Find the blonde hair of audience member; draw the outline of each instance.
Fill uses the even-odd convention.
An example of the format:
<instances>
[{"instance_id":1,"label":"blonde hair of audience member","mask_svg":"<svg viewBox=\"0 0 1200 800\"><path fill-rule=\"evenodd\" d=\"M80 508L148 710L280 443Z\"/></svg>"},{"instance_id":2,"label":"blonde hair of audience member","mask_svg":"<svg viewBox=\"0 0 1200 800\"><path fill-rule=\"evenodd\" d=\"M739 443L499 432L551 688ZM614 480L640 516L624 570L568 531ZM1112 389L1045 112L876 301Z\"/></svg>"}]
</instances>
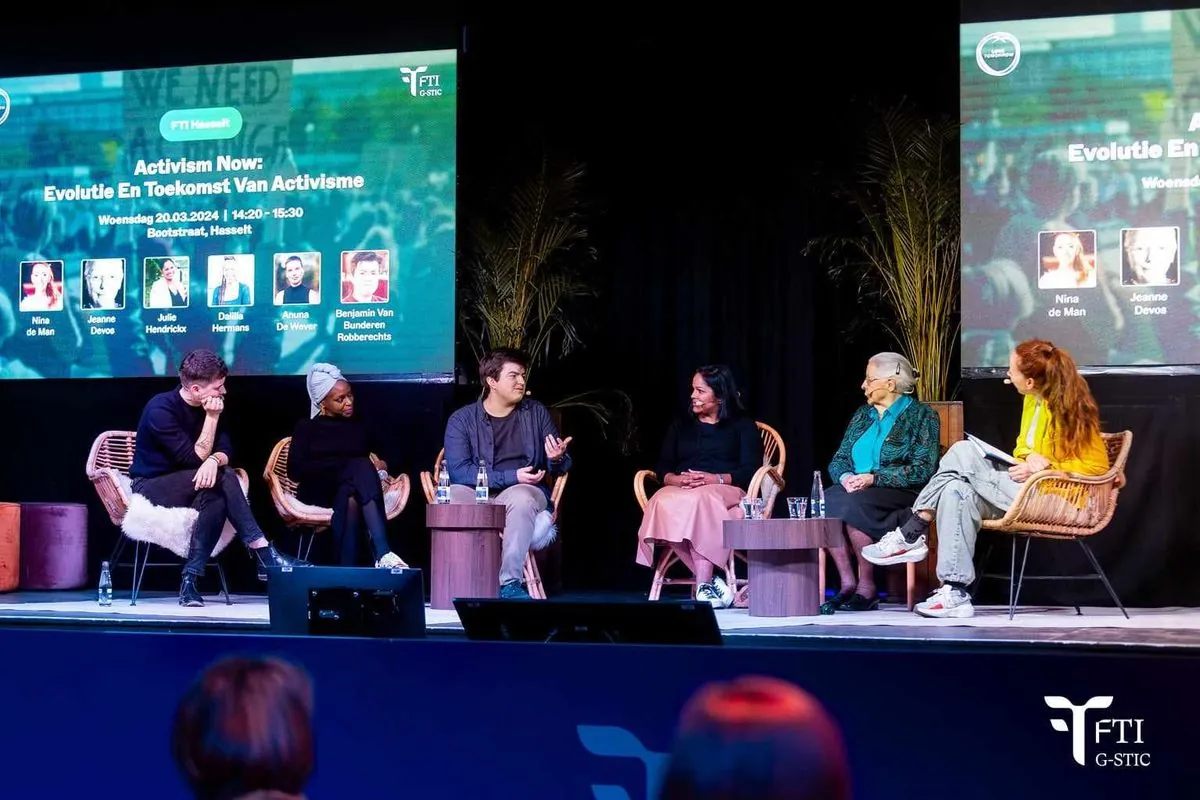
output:
<instances>
[{"instance_id":1,"label":"blonde hair of audience member","mask_svg":"<svg viewBox=\"0 0 1200 800\"><path fill-rule=\"evenodd\" d=\"M231 657L217 662L205 671L183 697L174 719L171 747L174 759L197 800L302 800L304 787L315 768L315 739L313 727L313 693L310 679L300 667L277 658Z\"/></svg>"},{"instance_id":2,"label":"blonde hair of audience member","mask_svg":"<svg viewBox=\"0 0 1200 800\"><path fill-rule=\"evenodd\" d=\"M841 731L826 709L813 696L783 679L748 675L728 683L710 683L700 688L684 706L658 800L848 800L852 797L850 769Z\"/></svg>"}]
</instances>

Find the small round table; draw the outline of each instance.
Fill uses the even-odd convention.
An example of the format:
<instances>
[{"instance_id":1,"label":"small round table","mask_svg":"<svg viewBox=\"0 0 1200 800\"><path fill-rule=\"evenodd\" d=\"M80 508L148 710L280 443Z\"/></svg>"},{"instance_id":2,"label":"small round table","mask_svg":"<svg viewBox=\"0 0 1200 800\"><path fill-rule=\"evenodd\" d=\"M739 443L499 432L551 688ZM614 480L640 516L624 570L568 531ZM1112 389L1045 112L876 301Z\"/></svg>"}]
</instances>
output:
<instances>
[{"instance_id":1,"label":"small round table","mask_svg":"<svg viewBox=\"0 0 1200 800\"><path fill-rule=\"evenodd\" d=\"M431 570L430 607L434 609L453 609L454 598L494 598L498 596L501 559L501 535L505 526L506 508L502 504L431 504L427 506L426 520L431 536Z\"/></svg>"},{"instance_id":2,"label":"small round table","mask_svg":"<svg viewBox=\"0 0 1200 800\"><path fill-rule=\"evenodd\" d=\"M88 543L87 505L78 503L21 503L21 576L20 585L22 589L39 590L78 589L88 583Z\"/></svg>"},{"instance_id":3,"label":"small round table","mask_svg":"<svg viewBox=\"0 0 1200 800\"><path fill-rule=\"evenodd\" d=\"M723 530L724 543L726 547L747 552L749 597L749 615L770 617L793 616L812 616L819 613L819 548L843 547L842 520L832 518L773 518L760 520L748 519L725 520Z\"/></svg>"}]
</instances>

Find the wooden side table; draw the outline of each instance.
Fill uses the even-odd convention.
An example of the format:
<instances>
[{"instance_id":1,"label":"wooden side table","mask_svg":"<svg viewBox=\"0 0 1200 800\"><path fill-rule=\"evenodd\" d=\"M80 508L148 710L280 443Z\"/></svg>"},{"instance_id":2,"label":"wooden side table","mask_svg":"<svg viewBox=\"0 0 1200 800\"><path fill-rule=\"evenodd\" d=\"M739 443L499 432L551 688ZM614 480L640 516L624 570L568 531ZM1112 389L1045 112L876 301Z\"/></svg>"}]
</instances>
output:
<instances>
[{"instance_id":1,"label":"wooden side table","mask_svg":"<svg viewBox=\"0 0 1200 800\"><path fill-rule=\"evenodd\" d=\"M455 597L494 598L498 597L501 556L501 535L505 525L506 509L502 504L431 504L427 506L426 522L431 534L431 565L430 608L452 610Z\"/></svg>"},{"instance_id":2,"label":"wooden side table","mask_svg":"<svg viewBox=\"0 0 1200 800\"><path fill-rule=\"evenodd\" d=\"M843 547L842 520L830 518L772 518L759 520L736 519L724 521L723 536L726 548L747 551L749 598L749 615L754 616L811 616L819 613L819 548Z\"/></svg>"}]
</instances>

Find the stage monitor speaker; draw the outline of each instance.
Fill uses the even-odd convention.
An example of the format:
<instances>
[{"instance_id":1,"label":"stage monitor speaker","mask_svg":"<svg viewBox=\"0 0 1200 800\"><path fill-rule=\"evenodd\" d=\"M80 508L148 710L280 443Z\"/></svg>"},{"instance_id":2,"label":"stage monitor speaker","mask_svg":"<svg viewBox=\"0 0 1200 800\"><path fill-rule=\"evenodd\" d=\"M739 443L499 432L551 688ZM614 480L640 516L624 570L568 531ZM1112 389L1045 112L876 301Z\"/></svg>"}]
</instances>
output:
<instances>
[{"instance_id":1,"label":"stage monitor speaker","mask_svg":"<svg viewBox=\"0 0 1200 800\"><path fill-rule=\"evenodd\" d=\"M424 638L426 634L423 577L420 569L389 569L310 566L269 570L268 593L271 632L275 634L393 638Z\"/></svg>"},{"instance_id":2,"label":"stage monitor speaker","mask_svg":"<svg viewBox=\"0 0 1200 800\"><path fill-rule=\"evenodd\" d=\"M486 641L553 642L589 643L719 645L724 642L711 604L691 601L655 601L623 602L546 600L542 601L457 598L453 602L468 639Z\"/></svg>"}]
</instances>

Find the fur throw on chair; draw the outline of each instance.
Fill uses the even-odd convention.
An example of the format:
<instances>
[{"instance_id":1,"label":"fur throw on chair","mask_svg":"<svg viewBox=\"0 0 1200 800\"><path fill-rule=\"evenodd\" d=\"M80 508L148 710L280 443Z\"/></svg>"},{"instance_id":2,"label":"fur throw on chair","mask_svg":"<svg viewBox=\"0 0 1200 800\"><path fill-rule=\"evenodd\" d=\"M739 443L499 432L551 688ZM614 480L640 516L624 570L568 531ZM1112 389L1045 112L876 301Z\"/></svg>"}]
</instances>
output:
<instances>
[{"instance_id":1,"label":"fur throw on chair","mask_svg":"<svg viewBox=\"0 0 1200 800\"><path fill-rule=\"evenodd\" d=\"M198 511L190 507L167 507L157 506L140 494L132 494L121 526L123 533L134 541L150 543L165 548L184 560L188 557L193 527L198 517ZM213 553L213 557L221 553L235 537L235 531L227 520Z\"/></svg>"},{"instance_id":2,"label":"fur throw on chair","mask_svg":"<svg viewBox=\"0 0 1200 800\"><path fill-rule=\"evenodd\" d=\"M557 528L550 511L544 509L535 517L533 534L530 546L532 550L540 550L544 549L553 543L557 534Z\"/></svg>"}]
</instances>

